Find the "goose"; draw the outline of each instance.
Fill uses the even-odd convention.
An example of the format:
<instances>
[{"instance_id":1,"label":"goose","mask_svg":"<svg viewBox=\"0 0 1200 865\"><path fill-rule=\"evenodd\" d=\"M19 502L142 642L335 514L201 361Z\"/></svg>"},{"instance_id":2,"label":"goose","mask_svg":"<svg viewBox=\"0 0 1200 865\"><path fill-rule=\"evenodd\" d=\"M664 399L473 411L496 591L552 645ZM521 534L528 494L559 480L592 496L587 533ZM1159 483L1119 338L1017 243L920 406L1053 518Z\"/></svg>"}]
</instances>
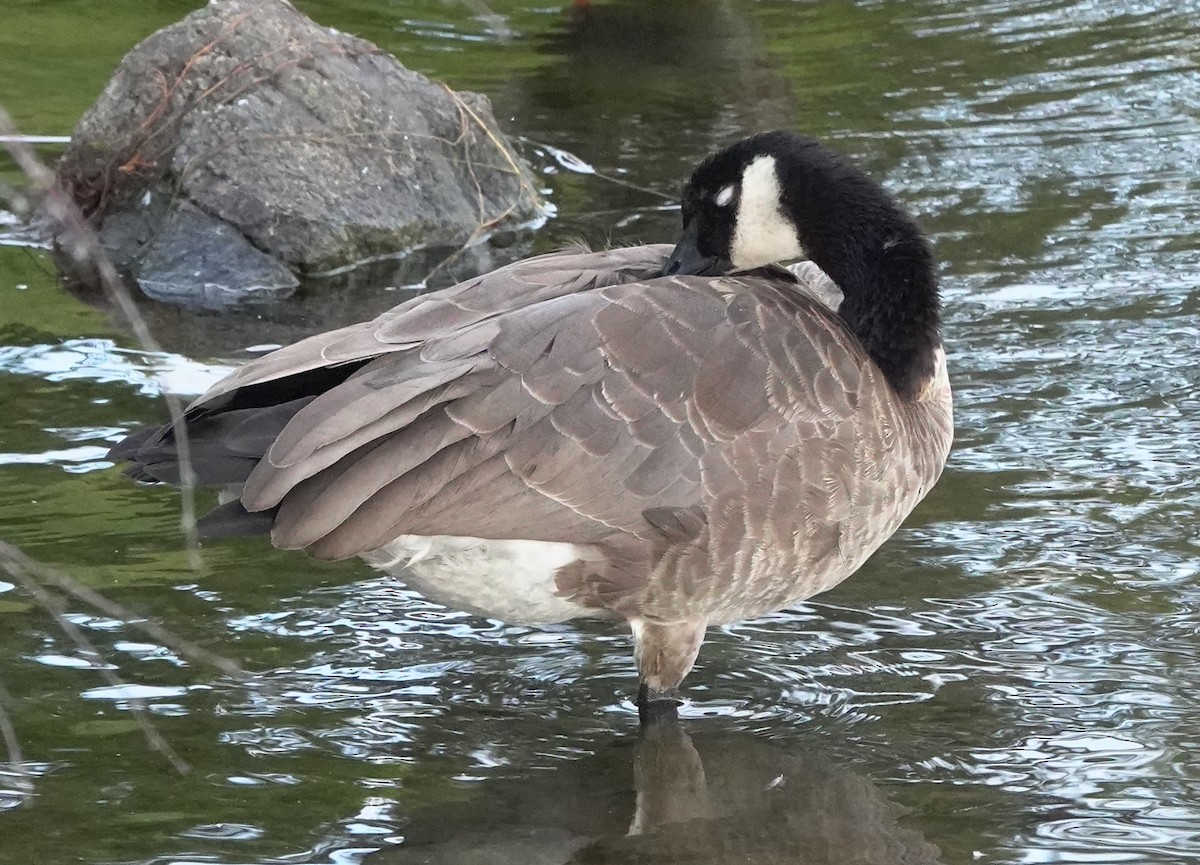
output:
<instances>
[{"instance_id":1,"label":"goose","mask_svg":"<svg viewBox=\"0 0 1200 865\"><path fill-rule=\"evenodd\" d=\"M537 626L594 616L627 623L633 634L641 720L674 710L708 627L745 620L792 606L848 578L892 534L938 480L952 443L952 412L933 248L912 217L849 159L802 134L778 131L755 134L707 157L684 184L679 242L597 251L570 249L526 259L445 289L415 297L368 321L313 336L248 363L214 385L185 410L193 471L198 483L222 487L221 503L198 524L203 537L268 534L274 546L333 560L359 556L442 605L514 624ZM180 483L176 429L168 423L131 433L110 452L139 481Z\"/></svg>"}]
</instances>

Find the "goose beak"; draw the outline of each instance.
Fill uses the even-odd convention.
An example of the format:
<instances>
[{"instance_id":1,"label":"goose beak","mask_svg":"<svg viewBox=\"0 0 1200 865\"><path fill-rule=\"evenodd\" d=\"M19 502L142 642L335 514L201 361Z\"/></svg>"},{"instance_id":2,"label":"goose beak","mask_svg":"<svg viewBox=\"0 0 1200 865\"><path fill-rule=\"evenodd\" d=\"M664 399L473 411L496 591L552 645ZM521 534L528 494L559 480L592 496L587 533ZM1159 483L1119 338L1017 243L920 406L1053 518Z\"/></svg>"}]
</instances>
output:
<instances>
[{"instance_id":1,"label":"goose beak","mask_svg":"<svg viewBox=\"0 0 1200 865\"><path fill-rule=\"evenodd\" d=\"M696 220L692 220L684 229L677 244L663 266L662 275L718 275L729 272L732 268L730 262L718 256L705 256L698 250Z\"/></svg>"}]
</instances>

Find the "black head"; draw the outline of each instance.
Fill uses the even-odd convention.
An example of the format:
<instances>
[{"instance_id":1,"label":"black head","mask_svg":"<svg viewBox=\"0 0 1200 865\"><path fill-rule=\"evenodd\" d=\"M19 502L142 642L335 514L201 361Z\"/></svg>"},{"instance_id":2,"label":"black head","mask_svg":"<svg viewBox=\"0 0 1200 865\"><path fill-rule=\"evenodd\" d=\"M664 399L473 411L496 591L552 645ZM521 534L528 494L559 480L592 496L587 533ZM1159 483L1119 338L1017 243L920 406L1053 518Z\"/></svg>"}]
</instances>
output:
<instances>
[{"instance_id":1,"label":"black head","mask_svg":"<svg viewBox=\"0 0 1200 865\"><path fill-rule=\"evenodd\" d=\"M882 188L844 157L812 139L787 131L772 131L748 137L704 159L685 186L682 199L683 232L664 273L709 273L751 269L772 263L808 256L834 278L850 246L878 247L899 229L904 233L919 232Z\"/></svg>"},{"instance_id":2,"label":"black head","mask_svg":"<svg viewBox=\"0 0 1200 865\"><path fill-rule=\"evenodd\" d=\"M683 231L675 250L664 269L664 273L712 274L751 269L775 262L802 257L805 253L796 223L784 204L792 197L784 185L788 173L787 166L810 157L810 150L825 150L814 141L787 131L761 133L736 143L707 157L697 168L685 186L682 198Z\"/></svg>"}]
</instances>

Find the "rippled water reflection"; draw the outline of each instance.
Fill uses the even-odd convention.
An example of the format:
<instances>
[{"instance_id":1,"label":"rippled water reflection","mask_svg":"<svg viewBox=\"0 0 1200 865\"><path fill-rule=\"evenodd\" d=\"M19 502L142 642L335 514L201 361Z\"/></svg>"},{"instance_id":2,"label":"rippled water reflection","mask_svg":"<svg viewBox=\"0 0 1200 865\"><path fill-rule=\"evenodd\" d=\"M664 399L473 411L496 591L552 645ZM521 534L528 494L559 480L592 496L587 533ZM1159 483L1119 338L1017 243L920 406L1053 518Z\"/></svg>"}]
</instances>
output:
<instances>
[{"instance_id":1,"label":"rippled water reflection","mask_svg":"<svg viewBox=\"0 0 1200 865\"><path fill-rule=\"evenodd\" d=\"M902 532L841 588L798 609L713 633L690 680L689 743L636 743L629 638L599 625L529 631L445 611L355 565L323 565L246 542L206 550L207 573L193 574L180 552L172 494L129 487L100 456L120 431L161 416L160 390L195 392L261 343L279 342L320 321L391 305L396 293L355 293L315 312L270 312L212 331L207 320L158 311L154 323L173 355L145 356L97 310L57 292L36 250L0 247L0 525L3 536L261 673L241 683L196 670L119 622L71 613L129 685L114 689L10 582L0 582L0 672L39 797L30 804L14 775L0 768L0 833L16 861L231 862L485 862L830 861L1165 863L1200 857L1200 705L1200 483L1200 276L1198 13L1191 4L935 0L906 3L602 3L581 23L555 9L496 2L504 28L462 6L417 3L407 10L361 1L300 4L324 21L374 38L418 68L489 93L515 133L576 155L618 186L530 144L560 214L533 241L540 250L581 234L596 243L668 237L676 216L661 205L699 153L749 127L790 123L855 154L922 215L943 259L948 331L959 438L943 481ZM62 85L94 94L114 57L70 66L41 114L29 48L0 72L30 95L14 109L30 131L61 134L90 96L65 109ZM146 698L163 733L196 769L179 779L138 738L125 707L133 696ZM69 5L26 17L72 33L84 12ZM132 5L113 4L114 31L157 26Z\"/></svg>"}]
</instances>

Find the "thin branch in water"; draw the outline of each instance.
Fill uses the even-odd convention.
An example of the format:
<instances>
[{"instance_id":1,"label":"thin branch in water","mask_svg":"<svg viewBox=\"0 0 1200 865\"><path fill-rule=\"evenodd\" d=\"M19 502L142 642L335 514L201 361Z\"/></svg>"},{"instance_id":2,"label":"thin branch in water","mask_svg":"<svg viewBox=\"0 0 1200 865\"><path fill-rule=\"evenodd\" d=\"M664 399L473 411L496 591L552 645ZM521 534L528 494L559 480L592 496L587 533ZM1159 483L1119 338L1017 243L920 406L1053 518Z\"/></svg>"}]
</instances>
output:
<instances>
[{"instance_id":1,"label":"thin branch in water","mask_svg":"<svg viewBox=\"0 0 1200 865\"><path fill-rule=\"evenodd\" d=\"M33 796L35 791L33 777L26 768L23 753L7 708L15 704L1 681L0 684L0 738L5 744L9 764L16 779L15 783L22 799L27 800Z\"/></svg>"},{"instance_id":2,"label":"thin branch in water","mask_svg":"<svg viewBox=\"0 0 1200 865\"><path fill-rule=\"evenodd\" d=\"M31 207L30 203L25 193L0 179L0 201L8 202L16 214L20 215L28 211Z\"/></svg>"},{"instance_id":3,"label":"thin branch in water","mask_svg":"<svg viewBox=\"0 0 1200 865\"><path fill-rule=\"evenodd\" d=\"M7 113L0 106L0 139L29 182L27 190L0 189L18 216L31 217L39 215L49 220L60 248L81 267L93 269L104 292L129 323L144 351L161 353L162 349L150 332L131 295L84 217L36 154L28 140L17 133ZM113 687L122 688L126 685L111 669L94 643L70 618L61 598L47 589L49 585L103 613L138 628L186 659L200 661L234 675L241 673L237 665L176 636L125 609L55 569L31 559L16 548L0 540L0 568L43 609L82 654L92 660L100 676ZM164 394L174 425L181 467L181 520L191 566L198 571L202 566L196 534L194 484L184 409L176 396ZM190 769L156 729L143 701L132 697L126 703L148 744L165 757L177 771L184 775ZM0 733L14 766L24 767L19 744L4 701L0 699Z\"/></svg>"},{"instance_id":4,"label":"thin branch in water","mask_svg":"<svg viewBox=\"0 0 1200 865\"><path fill-rule=\"evenodd\" d=\"M92 661L94 668L111 687L123 689L127 685L110 669L102 653L82 630L69 618L65 607L59 598L46 590L23 565L28 558L18 552L15 558L11 557L11 546L0 541L0 567L44 610L50 615L63 633L85 657ZM150 747L162 754L180 774L190 773L190 767L174 750L156 729L149 718L145 703L137 698L128 698L128 704L134 718Z\"/></svg>"},{"instance_id":5,"label":"thin branch in water","mask_svg":"<svg viewBox=\"0 0 1200 865\"><path fill-rule=\"evenodd\" d=\"M40 201L42 213L51 221L60 248L82 267L92 267L109 300L115 304L133 329L136 338L145 351L159 353L163 350L154 338L128 290L99 241L95 232L87 223L79 209L56 182L53 174L41 161L30 145L9 139L5 145L13 160L30 181L29 197ZM191 467L190 446L183 404L174 395L164 392L163 396L172 418L180 465L181 511L180 523L186 541L189 564L196 571L203 569L196 527L195 477ZM0 135L10 139L19 135L6 111L0 106Z\"/></svg>"},{"instance_id":6,"label":"thin branch in water","mask_svg":"<svg viewBox=\"0 0 1200 865\"><path fill-rule=\"evenodd\" d=\"M60 570L32 559L16 547L0 540L0 569L11 574L18 569L37 578L40 583L52 585L65 593L95 610L141 631L185 660L212 667L232 677L240 678L245 676L245 672L237 663L173 634L150 620L90 589Z\"/></svg>"}]
</instances>

